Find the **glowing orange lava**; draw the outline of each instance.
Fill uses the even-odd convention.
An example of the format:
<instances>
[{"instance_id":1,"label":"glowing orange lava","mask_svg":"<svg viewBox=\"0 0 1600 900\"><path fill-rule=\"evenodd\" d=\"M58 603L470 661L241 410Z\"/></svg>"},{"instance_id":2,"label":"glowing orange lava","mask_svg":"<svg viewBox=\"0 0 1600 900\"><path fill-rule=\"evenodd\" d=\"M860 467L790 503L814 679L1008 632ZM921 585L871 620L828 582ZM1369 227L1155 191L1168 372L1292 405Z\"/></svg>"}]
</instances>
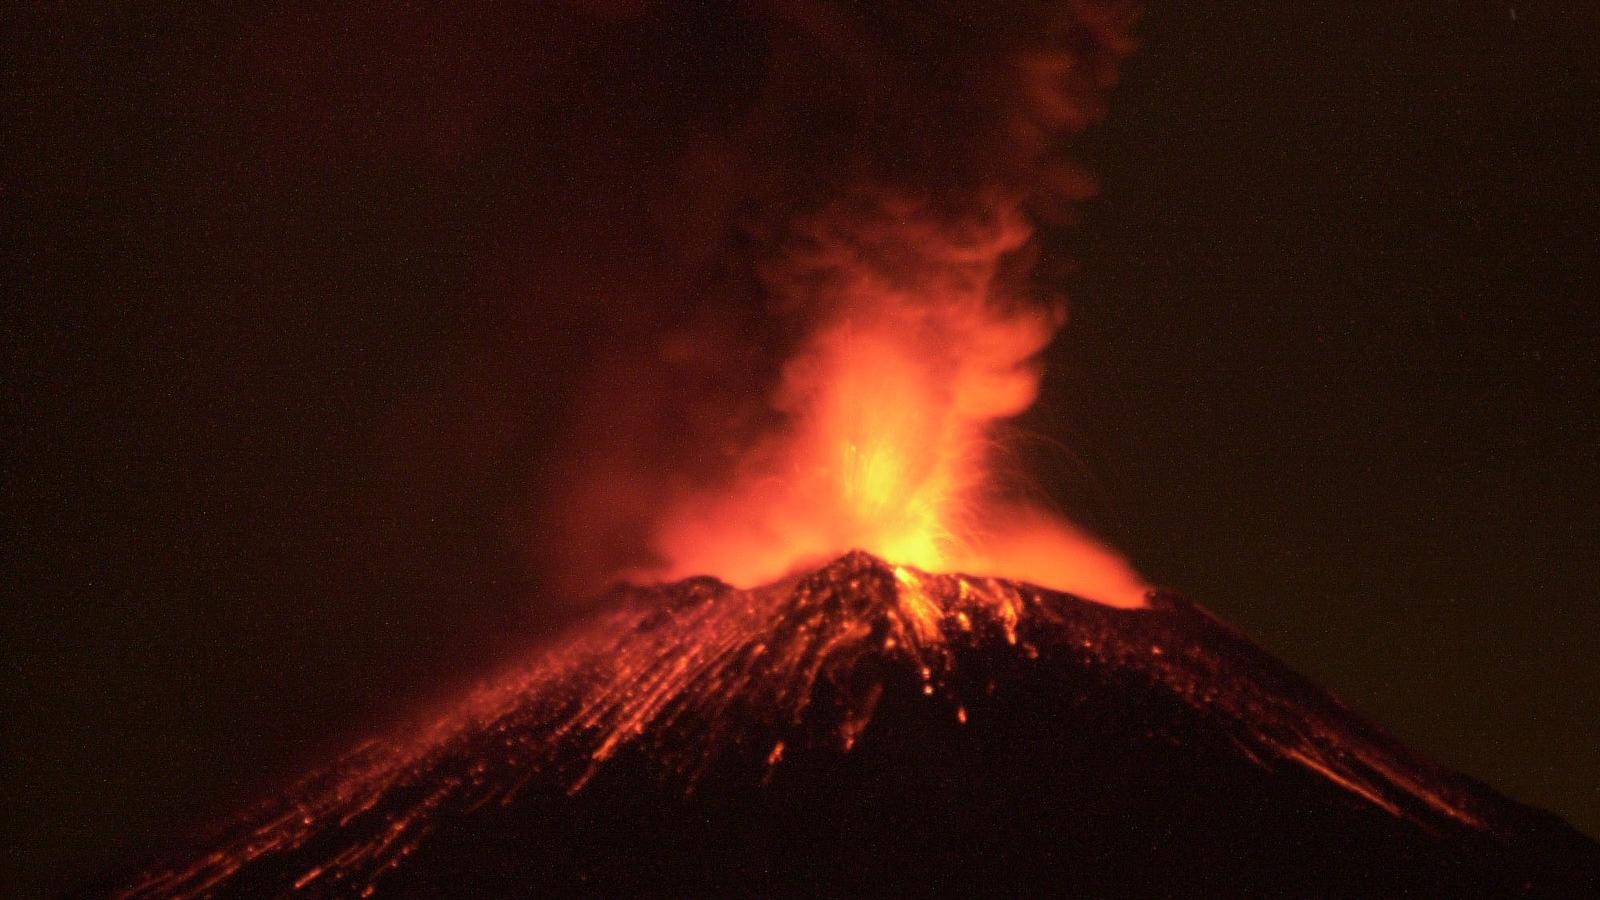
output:
<instances>
[{"instance_id":1,"label":"glowing orange lava","mask_svg":"<svg viewBox=\"0 0 1600 900\"><path fill-rule=\"evenodd\" d=\"M155 867L117 895L128 899L250 895L250 884L310 888L315 896L369 896L434 834L464 827L475 814L572 797L600 785L603 792L655 782L687 797L705 777L739 773L769 784L799 761L836 760L869 739L882 709L911 698L962 728L977 720L998 688L990 665L1002 662L1037 672L1072 672L1067 682L1127 704L1148 696L1164 697L1213 723L1242 756L1265 772L1285 763L1303 768L1395 818L1485 830L1497 814L1470 785L1423 764L1197 608L1164 594L1139 609L1117 609L1001 579L930 573L854 552L812 573L748 591L708 578L618 592L611 605L426 723L360 744L332 767L318 771L242 816L208 851ZM1121 715L1162 717L1159 705L1125 707Z\"/></svg>"},{"instance_id":2,"label":"glowing orange lava","mask_svg":"<svg viewBox=\"0 0 1600 900\"><path fill-rule=\"evenodd\" d=\"M748 454L744 468L721 490L689 497L668 515L655 543L666 565L639 575L669 580L707 572L739 586L754 587L856 548L927 571L957 571L1022 580L1119 606L1142 606L1147 587L1120 558L1057 516L1009 497L995 473L995 423L1028 409L1038 393L1038 357L1065 319L1059 304L1037 302L1010 287L1004 271L1030 247L1031 230L1015 199L987 197L981 207L950 214L922 201L874 194L842 208L836 205L797 225L791 248L765 273L770 294L832 311L785 367L773 403L788 425Z\"/></svg>"}]
</instances>

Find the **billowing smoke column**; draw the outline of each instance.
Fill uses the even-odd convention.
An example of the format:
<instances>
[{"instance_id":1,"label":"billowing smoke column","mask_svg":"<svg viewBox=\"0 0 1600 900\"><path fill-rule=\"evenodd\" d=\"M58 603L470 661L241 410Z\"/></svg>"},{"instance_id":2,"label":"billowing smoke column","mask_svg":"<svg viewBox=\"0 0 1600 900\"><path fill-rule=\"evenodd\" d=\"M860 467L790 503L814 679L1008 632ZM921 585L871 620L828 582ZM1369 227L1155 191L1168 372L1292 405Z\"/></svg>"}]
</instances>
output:
<instances>
[{"instance_id":1,"label":"billowing smoke column","mask_svg":"<svg viewBox=\"0 0 1600 900\"><path fill-rule=\"evenodd\" d=\"M659 574L672 578L709 571L737 584L756 585L855 547L929 570L957 569L1018 577L1117 603L1139 604L1143 589L1114 559L1063 524L1005 498L993 471L991 424L1028 408L1039 384L1034 360L1061 322L1061 307L1009 293L1003 266L1028 247L1030 231L1015 200L991 195L963 211L939 211L928 199L866 190L793 222L786 243L764 269L765 285L780 306L819 316L801 348L785 363L772 402L785 419L746 454L728 486L687 498L666 518L656 544L669 564Z\"/></svg>"},{"instance_id":2,"label":"billowing smoke column","mask_svg":"<svg viewBox=\"0 0 1600 900\"><path fill-rule=\"evenodd\" d=\"M1017 472L1002 475L996 425L1030 407L1039 387L1039 355L1066 320L1064 301L1031 280L1038 228L1063 224L1094 185L1062 152L1062 142L1093 124L1130 44L1131 8L1121 1L1017 4L777 3L672 13L644 12L635 26L678 50L652 50L653 75L710 99L671 129L647 123L654 169L641 163L645 231L617 227L606 240L635 239L628 272L605 271L614 310L610 345L599 350L581 401L568 419L568 449L540 523L554 567L575 571L574 595L616 576L645 581L708 573L750 587L857 548L918 568L1016 577L1120 605L1140 605L1145 588L1122 562L1030 496Z\"/></svg>"},{"instance_id":3,"label":"billowing smoke column","mask_svg":"<svg viewBox=\"0 0 1600 900\"><path fill-rule=\"evenodd\" d=\"M811 90L778 89L784 103L845 99L852 128L825 132L835 144L789 164L811 175L785 196L768 198L741 222L764 303L800 339L791 346L766 397L777 417L747 443L728 471L673 501L651 539L660 564L632 574L670 578L710 572L737 584L757 585L856 547L929 570L959 570L1021 578L1120 605L1140 605L1145 587L1118 559L1060 520L1016 498L1016 486L996 477L994 424L1031 406L1039 388L1038 355L1066 319L1063 304L1029 284L1035 216L1056 217L1085 192L1087 180L1054 152L1058 139L1091 123L1127 44L1128 12L1117 4L1064 3L995 12L930 15L818 6L787 8L774 28L794 28L844 75L830 78L812 66L803 71ZM780 85L794 73L773 72Z\"/></svg>"}]
</instances>

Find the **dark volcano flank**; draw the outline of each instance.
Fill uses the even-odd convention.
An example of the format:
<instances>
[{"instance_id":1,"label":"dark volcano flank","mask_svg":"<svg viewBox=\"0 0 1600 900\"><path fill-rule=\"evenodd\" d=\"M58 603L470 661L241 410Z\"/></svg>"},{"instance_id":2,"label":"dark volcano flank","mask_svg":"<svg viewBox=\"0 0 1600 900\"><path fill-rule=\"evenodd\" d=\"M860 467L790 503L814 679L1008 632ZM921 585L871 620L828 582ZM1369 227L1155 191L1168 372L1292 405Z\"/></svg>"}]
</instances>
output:
<instances>
[{"instance_id":1,"label":"dark volcano flank","mask_svg":"<svg viewBox=\"0 0 1600 900\"><path fill-rule=\"evenodd\" d=\"M1590 896L1600 885L1600 848L1558 820L1421 760L1198 607L1159 592L1145 609L1122 610L1013 582L917 572L856 552L804 577L745 592L708 578L617 591L603 613L426 728L362 746L177 859L119 887L130 896L390 895L455 896L652 893L657 894L1059 893L1105 895L1247 895Z\"/></svg>"}]
</instances>

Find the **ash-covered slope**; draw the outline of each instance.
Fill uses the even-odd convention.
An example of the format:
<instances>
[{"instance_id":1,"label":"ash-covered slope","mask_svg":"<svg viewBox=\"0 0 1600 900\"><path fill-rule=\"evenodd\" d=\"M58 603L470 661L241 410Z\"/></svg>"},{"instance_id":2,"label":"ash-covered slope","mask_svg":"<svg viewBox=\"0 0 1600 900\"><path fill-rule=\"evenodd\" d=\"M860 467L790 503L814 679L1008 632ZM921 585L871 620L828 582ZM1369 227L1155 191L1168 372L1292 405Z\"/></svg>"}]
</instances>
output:
<instances>
[{"instance_id":1,"label":"ash-covered slope","mask_svg":"<svg viewBox=\"0 0 1600 900\"><path fill-rule=\"evenodd\" d=\"M1146 609L1121 610L1020 584L962 576L928 575L855 552L806 577L747 592L707 578L617 593L606 612L424 730L364 745L189 856L120 887L134 896L263 895L533 896L547 894L924 894L1582 896L1600 894L1600 847L1553 818L1420 760L1194 605L1156 593Z\"/></svg>"}]
</instances>

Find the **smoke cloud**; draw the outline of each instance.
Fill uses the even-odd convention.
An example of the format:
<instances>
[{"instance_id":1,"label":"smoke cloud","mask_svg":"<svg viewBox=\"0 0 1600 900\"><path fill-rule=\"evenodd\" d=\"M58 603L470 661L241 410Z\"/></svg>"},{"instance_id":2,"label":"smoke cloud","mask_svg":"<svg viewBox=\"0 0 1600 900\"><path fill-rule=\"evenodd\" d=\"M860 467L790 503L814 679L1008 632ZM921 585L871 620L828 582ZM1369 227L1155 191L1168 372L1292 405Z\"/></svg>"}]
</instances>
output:
<instances>
[{"instance_id":1,"label":"smoke cloud","mask_svg":"<svg viewBox=\"0 0 1600 900\"><path fill-rule=\"evenodd\" d=\"M708 572L738 581L769 577L810 557L861 546L914 564L975 567L1132 601L1142 587L1117 562L996 474L994 425L1030 406L1038 389L1038 355L1065 321L1065 300L1033 277L1038 231L1066 224L1095 183L1067 154L1072 136L1095 124L1130 43L1133 9L1121 0L972 4L787 2L546 4L526 11L471 7L338 22L356 49L288 66L263 55L260 104L271 111L297 95L327 114L313 141L269 114L258 117L262 152L299 169L359 164L364 154L410 155L474 197L498 198L461 214L472 224L469 301L448 345L457 376L430 381L387 425L385 485L404 486L373 519L400 535L448 523L485 522L555 596L588 597L610 580ZM259 47L308 46L297 34L325 31L324 14L309 9L265 29ZM1110 582L1088 586L1038 562L1091 556ZM374 59L391 75L378 86L357 76Z\"/></svg>"},{"instance_id":2,"label":"smoke cloud","mask_svg":"<svg viewBox=\"0 0 1600 900\"><path fill-rule=\"evenodd\" d=\"M1038 389L1037 356L1065 320L1064 302L1032 282L1036 227L1064 222L1094 182L1063 153L1063 140L1095 123L1129 43L1130 5L1087 2L994 5L801 3L746 4L733 13L702 10L703 22L685 23L679 8L640 11L647 28L723 35L716 72L650 72L664 78L725 77L731 67L747 74L752 86L685 132L652 195L658 268L642 303L665 311L636 329L622 322L598 356L584 399L573 408L565 472L542 505L558 567L581 592L612 576L671 577L707 572L744 584L770 579L817 558L860 545L913 564L952 565L1037 580L1133 604L1143 588L1112 556L1013 496L1017 487L993 476L991 425L1029 407Z\"/></svg>"}]
</instances>

